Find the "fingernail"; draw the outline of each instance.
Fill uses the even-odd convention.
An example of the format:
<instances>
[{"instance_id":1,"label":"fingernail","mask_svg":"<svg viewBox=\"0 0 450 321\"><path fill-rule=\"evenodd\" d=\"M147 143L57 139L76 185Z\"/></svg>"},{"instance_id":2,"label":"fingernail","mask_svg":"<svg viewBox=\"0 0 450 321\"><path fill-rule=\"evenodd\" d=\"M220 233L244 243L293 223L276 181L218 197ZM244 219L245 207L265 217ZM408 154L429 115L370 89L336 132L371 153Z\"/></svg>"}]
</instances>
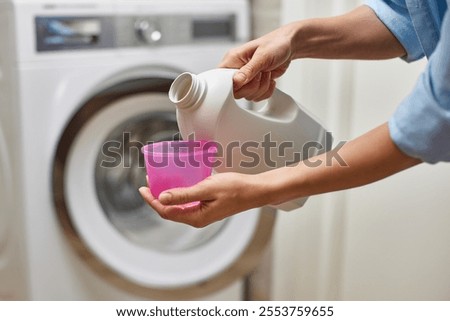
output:
<instances>
[{"instance_id":1,"label":"fingernail","mask_svg":"<svg viewBox=\"0 0 450 321\"><path fill-rule=\"evenodd\" d=\"M138 189L138 190L141 195L145 195L146 193L146 188L148 187L143 186Z\"/></svg>"},{"instance_id":2,"label":"fingernail","mask_svg":"<svg viewBox=\"0 0 450 321\"><path fill-rule=\"evenodd\" d=\"M235 74L234 79L234 80L242 83L246 83L245 82L247 79L246 75L242 72L239 71Z\"/></svg>"},{"instance_id":3,"label":"fingernail","mask_svg":"<svg viewBox=\"0 0 450 321\"><path fill-rule=\"evenodd\" d=\"M163 204L170 204L170 203L172 199L172 194L168 192L164 192L159 195L158 200Z\"/></svg>"}]
</instances>

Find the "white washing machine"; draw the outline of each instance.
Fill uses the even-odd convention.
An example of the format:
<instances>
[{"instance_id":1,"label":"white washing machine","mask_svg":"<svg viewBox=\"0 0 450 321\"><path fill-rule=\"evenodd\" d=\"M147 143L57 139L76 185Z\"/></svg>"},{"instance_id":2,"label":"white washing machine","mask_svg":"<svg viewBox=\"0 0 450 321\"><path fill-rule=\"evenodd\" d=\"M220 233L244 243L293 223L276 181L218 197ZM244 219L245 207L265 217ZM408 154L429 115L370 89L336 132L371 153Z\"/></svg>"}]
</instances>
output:
<instances>
[{"instance_id":1,"label":"white washing machine","mask_svg":"<svg viewBox=\"0 0 450 321\"><path fill-rule=\"evenodd\" d=\"M175 109L166 96L169 86L178 74L185 71L198 73L215 67L228 49L249 38L249 9L246 0L132 1L128 0L64 1L0 1L0 299L64 300L191 299L237 300L242 298L242 278L257 265L270 239L275 213L265 209L251 210L203 229L197 229L161 219L143 202L136 189L145 184L144 164L139 149L144 143L177 138Z\"/></svg>"}]
</instances>

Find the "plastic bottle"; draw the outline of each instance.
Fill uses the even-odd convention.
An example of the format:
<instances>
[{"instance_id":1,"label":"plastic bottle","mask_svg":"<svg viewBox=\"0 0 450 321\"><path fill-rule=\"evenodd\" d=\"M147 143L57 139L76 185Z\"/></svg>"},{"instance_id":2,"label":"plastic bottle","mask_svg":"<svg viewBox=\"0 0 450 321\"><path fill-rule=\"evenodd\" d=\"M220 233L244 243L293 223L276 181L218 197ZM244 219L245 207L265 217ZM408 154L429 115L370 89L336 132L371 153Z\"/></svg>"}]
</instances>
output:
<instances>
[{"instance_id":1,"label":"plastic bottle","mask_svg":"<svg viewBox=\"0 0 450 321\"><path fill-rule=\"evenodd\" d=\"M177 106L177 122L183 139L210 140L218 143L218 160L220 165L213 169L217 172L236 172L248 174L255 174L283 166L289 165L327 150L331 147L331 139L327 139L327 132L314 117L288 95L276 89L271 98L266 101L263 107L257 110L250 110L239 105L233 95L233 83L232 78L236 70L230 69L213 69L197 75L189 73L183 73L176 78L169 91L169 98ZM307 198L299 198L273 207L288 211L302 206Z\"/></svg>"}]
</instances>

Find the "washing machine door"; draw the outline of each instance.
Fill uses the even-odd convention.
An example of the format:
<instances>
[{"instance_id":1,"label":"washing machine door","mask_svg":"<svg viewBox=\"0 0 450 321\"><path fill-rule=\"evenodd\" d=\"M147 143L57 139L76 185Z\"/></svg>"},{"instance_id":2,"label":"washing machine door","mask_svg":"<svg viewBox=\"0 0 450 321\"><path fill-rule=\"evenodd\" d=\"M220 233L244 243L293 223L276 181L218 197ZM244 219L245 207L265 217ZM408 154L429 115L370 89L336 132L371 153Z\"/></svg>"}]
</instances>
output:
<instances>
[{"instance_id":1,"label":"washing machine door","mask_svg":"<svg viewBox=\"0 0 450 321\"><path fill-rule=\"evenodd\" d=\"M123 77L115 77L83 103L63 131L56 150L53 173L53 189L55 208L66 235L82 258L107 281L138 295L160 299L186 299L206 295L227 285L246 274L255 267L271 235L274 217L272 213L262 214L261 210L252 210L200 229L161 219L143 200L138 192L138 187L146 185L145 164L140 149L145 144L156 141L178 139L178 131L173 104L168 100L167 93L172 82L179 73L169 73L154 76L150 70L141 69L138 73L124 73Z\"/></svg>"}]
</instances>

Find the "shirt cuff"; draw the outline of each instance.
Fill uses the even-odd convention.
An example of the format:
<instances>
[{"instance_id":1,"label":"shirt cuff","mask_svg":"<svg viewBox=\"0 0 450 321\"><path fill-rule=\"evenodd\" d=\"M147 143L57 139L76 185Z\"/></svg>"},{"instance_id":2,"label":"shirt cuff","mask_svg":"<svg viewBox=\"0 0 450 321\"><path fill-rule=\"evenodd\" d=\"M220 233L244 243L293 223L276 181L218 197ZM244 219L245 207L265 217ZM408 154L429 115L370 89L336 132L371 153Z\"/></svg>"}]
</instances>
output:
<instances>
[{"instance_id":1,"label":"shirt cuff","mask_svg":"<svg viewBox=\"0 0 450 321\"><path fill-rule=\"evenodd\" d=\"M380 20L392 33L402 45L406 51L407 55L401 58L410 63L423 57L424 55L422 48L409 15L408 9L405 4L398 4L391 1L387 2L379 0L366 0L364 3L372 9Z\"/></svg>"},{"instance_id":2,"label":"shirt cuff","mask_svg":"<svg viewBox=\"0 0 450 321\"><path fill-rule=\"evenodd\" d=\"M412 157L420 159L425 162L434 164L441 161L450 162L450 110L442 108L426 88L428 81L426 72L421 75L414 91L403 100L389 121L390 136L394 143L406 154Z\"/></svg>"},{"instance_id":3,"label":"shirt cuff","mask_svg":"<svg viewBox=\"0 0 450 321\"><path fill-rule=\"evenodd\" d=\"M440 161L450 162L450 55L450 34L443 31L441 38L424 71L420 76L413 90L400 104L389 122L390 133L393 141L402 151L411 156L429 163L436 163ZM450 31L450 15L448 11L443 20L442 30Z\"/></svg>"}]
</instances>

